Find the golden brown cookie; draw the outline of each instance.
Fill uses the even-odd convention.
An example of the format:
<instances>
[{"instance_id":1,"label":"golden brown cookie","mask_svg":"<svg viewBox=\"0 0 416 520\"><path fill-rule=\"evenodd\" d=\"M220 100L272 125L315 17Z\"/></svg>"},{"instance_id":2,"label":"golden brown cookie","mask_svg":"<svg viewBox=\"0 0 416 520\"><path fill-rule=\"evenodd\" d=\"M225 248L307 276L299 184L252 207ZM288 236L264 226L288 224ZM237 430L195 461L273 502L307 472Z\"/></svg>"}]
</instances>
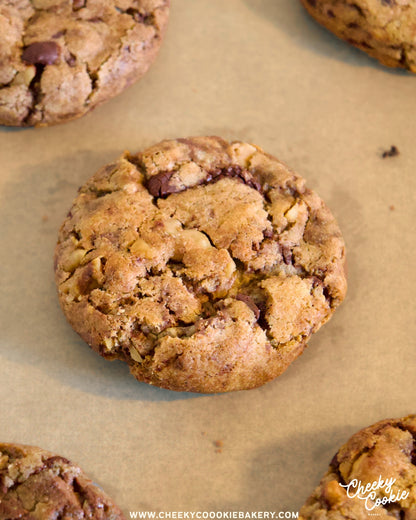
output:
<instances>
[{"instance_id":1,"label":"golden brown cookie","mask_svg":"<svg viewBox=\"0 0 416 520\"><path fill-rule=\"evenodd\" d=\"M0 2L0 124L18 126L44 126L67 121L81 116L103 102L118 94L144 74L155 58L160 45L168 18L169 0L8 0Z\"/></svg>"},{"instance_id":2,"label":"golden brown cookie","mask_svg":"<svg viewBox=\"0 0 416 520\"><path fill-rule=\"evenodd\" d=\"M82 187L61 229L55 255L56 277L61 305L71 325L92 348L108 359L125 359L136 379L169 389L199 392L221 392L257 387L281 374L303 350L309 337L326 322L343 299L346 291L344 242L333 216L319 197L305 186L304 180L279 161L253 145L240 142L229 143L217 136L164 141L136 155L125 153L119 160L102 168Z\"/></svg>"},{"instance_id":3,"label":"golden brown cookie","mask_svg":"<svg viewBox=\"0 0 416 520\"><path fill-rule=\"evenodd\" d=\"M404 418L381 421L354 434L334 457L327 472L314 492L300 511L300 520L358 520L401 519L410 520L416 518L416 414Z\"/></svg>"},{"instance_id":4,"label":"golden brown cookie","mask_svg":"<svg viewBox=\"0 0 416 520\"><path fill-rule=\"evenodd\" d=\"M416 3L412 0L301 0L308 12L320 23L342 39L359 48L385 65L392 67L403 67L416 73Z\"/></svg>"},{"instance_id":5,"label":"golden brown cookie","mask_svg":"<svg viewBox=\"0 0 416 520\"><path fill-rule=\"evenodd\" d=\"M64 458L53 454L37 447L14 444L0 443L0 520L54 520L59 519L72 520L125 520L122 512L102 490L83 474L81 469Z\"/></svg>"}]
</instances>

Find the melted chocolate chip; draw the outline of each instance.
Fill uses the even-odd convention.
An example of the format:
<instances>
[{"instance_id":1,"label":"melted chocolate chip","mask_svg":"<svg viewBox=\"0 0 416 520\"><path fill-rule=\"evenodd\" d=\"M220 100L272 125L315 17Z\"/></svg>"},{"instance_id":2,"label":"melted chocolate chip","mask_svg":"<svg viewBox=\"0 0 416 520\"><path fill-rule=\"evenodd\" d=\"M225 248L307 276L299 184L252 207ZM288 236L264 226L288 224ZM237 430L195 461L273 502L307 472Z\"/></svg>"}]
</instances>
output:
<instances>
[{"instance_id":1,"label":"melted chocolate chip","mask_svg":"<svg viewBox=\"0 0 416 520\"><path fill-rule=\"evenodd\" d=\"M252 298L248 295L240 293L238 293L236 297L237 300L241 301L247 305L253 312L257 321L259 319L260 315L260 310L254 302Z\"/></svg>"},{"instance_id":2,"label":"melted chocolate chip","mask_svg":"<svg viewBox=\"0 0 416 520\"><path fill-rule=\"evenodd\" d=\"M200 186L212 182L216 182L221 179L229 177L234 178L244 183L260 192L262 191L262 187L252 174L238 166L230 166L230 167L214 170L208 173L206 179L199 183ZM170 178L174 175L175 171L163 171L149 178L146 183L146 186L151 195L155 197L162 197L182 190L170 184Z\"/></svg>"},{"instance_id":3,"label":"melted chocolate chip","mask_svg":"<svg viewBox=\"0 0 416 520\"><path fill-rule=\"evenodd\" d=\"M25 48L22 54L22 60L28 63L36 65L50 65L54 64L57 60L59 56L60 49L59 45L55 42L51 41L45 41L41 42L35 42L31 44Z\"/></svg>"},{"instance_id":4,"label":"melted chocolate chip","mask_svg":"<svg viewBox=\"0 0 416 520\"><path fill-rule=\"evenodd\" d=\"M169 184L170 179L174 172L165 171L151 177L147 181L146 186L150 194L156 197L162 197L177 191L177 189Z\"/></svg>"},{"instance_id":5,"label":"melted chocolate chip","mask_svg":"<svg viewBox=\"0 0 416 520\"><path fill-rule=\"evenodd\" d=\"M262 188L261 185L255 177L248 171L242 169L239 165L234 165L226 168L218 169L213 171L209 173L205 182L216 181L228 177L236 178L237 179L251 187L261 192Z\"/></svg>"}]
</instances>

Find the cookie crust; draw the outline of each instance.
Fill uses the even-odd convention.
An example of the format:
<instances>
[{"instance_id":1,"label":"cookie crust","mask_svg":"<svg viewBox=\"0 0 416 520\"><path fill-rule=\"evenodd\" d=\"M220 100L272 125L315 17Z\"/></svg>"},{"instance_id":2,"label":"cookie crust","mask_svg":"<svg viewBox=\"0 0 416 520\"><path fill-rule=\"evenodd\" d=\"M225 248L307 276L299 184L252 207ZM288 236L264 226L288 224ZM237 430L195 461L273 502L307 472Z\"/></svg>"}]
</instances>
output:
<instances>
[{"instance_id":1,"label":"cookie crust","mask_svg":"<svg viewBox=\"0 0 416 520\"><path fill-rule=\"evenodd\" d=\"M230 143L218 137L195 137L164 141L136 155L126 153L117 161L101 169L82 187L61 229L55 255L55 271L61 306L71 325L92 348L108 359L121 359L127 362L133 375L139 380L173 390L201 392L223 392L257 387L281 374L303 350L310 335L326 322L346 295L346 279L344 270L345 248L339 228L329 210L317 195L305 187L304 180L279 161L256 146L240 142Z\"/></svg>"},{"instance_id":2,"label":"cookie crust","mask_svg":"<svg viewBox=\"0 0 416 520\"><path fill-rule=\"evenodd\" d=\"M169 0L8 0L0 3L0 124L12 126L43 126L64 122L81 116L98 105L118 94L145 74L158 52L167 23L169 10Z\"/></svg>"},{"instance_id":3,"label":"cookie crust","mask_svg":"<svg viewBox=\"0 0 416 520\"><path fill-rule=\"evenodd\" d=\"M0 443L0 520L30 519L37 520L50 520L58 518L72 519L125 520L124 516L120 510L106 494L89 479L85 476L80 468L62 457L36 447L16 444Z\"/></svg>"},{"instance_id":4,"label":"cookie crust","mask_svg":"<svg viewBox=\"0 0 416 520\"><path fill-rule=\"evenodd\" d=\"M357 47L387 66L404 68L416 73L416 4L411 0L300 0L309 13L320 23L340 38Z\"/></svg>"},{"instance_id":5,"label":"cookie crust","mask_svg":"<svg viewBox=\"0 0 416 520\"><path fill-rule=\"evenodd\" d=\"M414 518L416 514L416 414L399 419L383 420L356 433L341 448L334 457L327 472L312 495L301 509L299 519L304 520L340 520L344 519L355 520L364 520L377 518L390 519ZM381 487L375 490L374 499L366 503L362 498L352 497L355 493L351 490L348 497L346 485L355 479L365 485L379 481L380 476L383 480L394 479L393 493L408 492L408 497L385 505L375 506L375 499L382 499L390 494L388 489Z\"/></svg>"}]
</instances>

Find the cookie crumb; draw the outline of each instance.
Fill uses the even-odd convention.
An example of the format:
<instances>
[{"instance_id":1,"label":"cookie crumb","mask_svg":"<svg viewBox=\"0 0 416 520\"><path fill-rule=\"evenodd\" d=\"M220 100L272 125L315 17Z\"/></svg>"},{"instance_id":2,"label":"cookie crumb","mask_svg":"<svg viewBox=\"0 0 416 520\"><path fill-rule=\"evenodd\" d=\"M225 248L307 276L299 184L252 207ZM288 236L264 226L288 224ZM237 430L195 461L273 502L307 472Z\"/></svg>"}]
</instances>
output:
<instances>
[{"instance_id":1,"label":"cookie crumb","mask_svg":"<svg viewBox=\"0 0 416 520\"><path fill-rule=\"evenodd\" d=\"M389 208L390 211L394 211L395 210L395 206L394 205L390 205Z\"/></svg>"},{"instance_id":2,"label":"cookie crumb","mask_svg":"<svg viewBox=\"0 0 416 520\"><path fill-rule=\"evenodd\" d=\"M399 155L400 153L398 149L395 145L392 145L389 150L385 150L382 154L382 158L394 157Z\"/></svg>"},{"instance_id":3,"label":"cookie crumb","mask_svg":"<svg viewBox=\"0 0 416 520\"><path fill-rule=\"evenodd\" d=\"M216 448L215 451L215 453L222 453L223 441L221 440L215 440L213 443Z\"/></svg>"}]
</instances>

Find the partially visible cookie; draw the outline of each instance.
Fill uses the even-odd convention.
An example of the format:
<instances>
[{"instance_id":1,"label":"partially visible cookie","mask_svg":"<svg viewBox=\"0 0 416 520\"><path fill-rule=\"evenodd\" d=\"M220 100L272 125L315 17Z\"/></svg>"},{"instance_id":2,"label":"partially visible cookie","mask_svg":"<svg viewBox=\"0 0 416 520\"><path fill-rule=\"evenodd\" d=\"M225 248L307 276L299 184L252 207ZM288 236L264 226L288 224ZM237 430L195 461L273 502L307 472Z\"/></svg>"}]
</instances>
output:
<instances>
[{"instance_id":1,"label":"partially visible cookie","mask_svg":"<svg viewBox=\"0 0 416 520\"><path fill-rule=\"evenodd\" d=\"M384 519L411 520L416 518L416 415L412 415L399 419L383 420L354 434L334 457L327 472L312 495L301 509L299 518L303 520L365 520Z\"/></svg>"},{"instance_id":2,"label":"partially visible cookie","mask_svg":"<svg viewBox=\"0 0 416 520\"><path fill-rule=\"evenodd\" d=\"M0 124L15 126L43 126L67 121L81 116L103 102L118 94L144 74L154 60L159 49L167 22L169 9L169 0L10 0L0 2Z\"/></svg>"},{"instance_id":3,"label":"partially visible cookie","mask_svg":"<svg viewBox=\"0 0 416 520\"><path fill-rule=\"evenodd\" d=\"M94 520L125 520L122 512L105 493L88 478L84 474L80 468L63 457L55 455L37 447L14 444L0 443L0 520L54 520L58 519L73 520L89 519Z\"/></svg>"},{"instance_id":4,"label":"partially visible cookie","mask_svg":"<svg viewBox=\"0 0 416 520\"><path fill-rule=\"evenodd\" d=\"M343 299L346 289L344 240L332 214L319 197L305 186L304 180L279 161L256 146L241 142L230 143L218 137L196 137L164 141L136 155L125 153L121 158L98 171L81 189L61 229L55 257L56 277L61 305L71 325L92 348L106 358L125 360L136 379L170 389L203 392L222 392L257 387L281 374L303 350L309 337L326 322Z\"/></svg>"},{"instance_id":5,"label":"partially visible cookie","mask_svg":"<svg viewBox=\"0 0 416 520\"><path fill-rule=\"evenodd\" d=\"M335 34L349 43L359 48L385 65L392 67L401 67L416 72L416 3L412 0L301 0L306 9L317 21Z\"/></svg>"}]
</instances>

